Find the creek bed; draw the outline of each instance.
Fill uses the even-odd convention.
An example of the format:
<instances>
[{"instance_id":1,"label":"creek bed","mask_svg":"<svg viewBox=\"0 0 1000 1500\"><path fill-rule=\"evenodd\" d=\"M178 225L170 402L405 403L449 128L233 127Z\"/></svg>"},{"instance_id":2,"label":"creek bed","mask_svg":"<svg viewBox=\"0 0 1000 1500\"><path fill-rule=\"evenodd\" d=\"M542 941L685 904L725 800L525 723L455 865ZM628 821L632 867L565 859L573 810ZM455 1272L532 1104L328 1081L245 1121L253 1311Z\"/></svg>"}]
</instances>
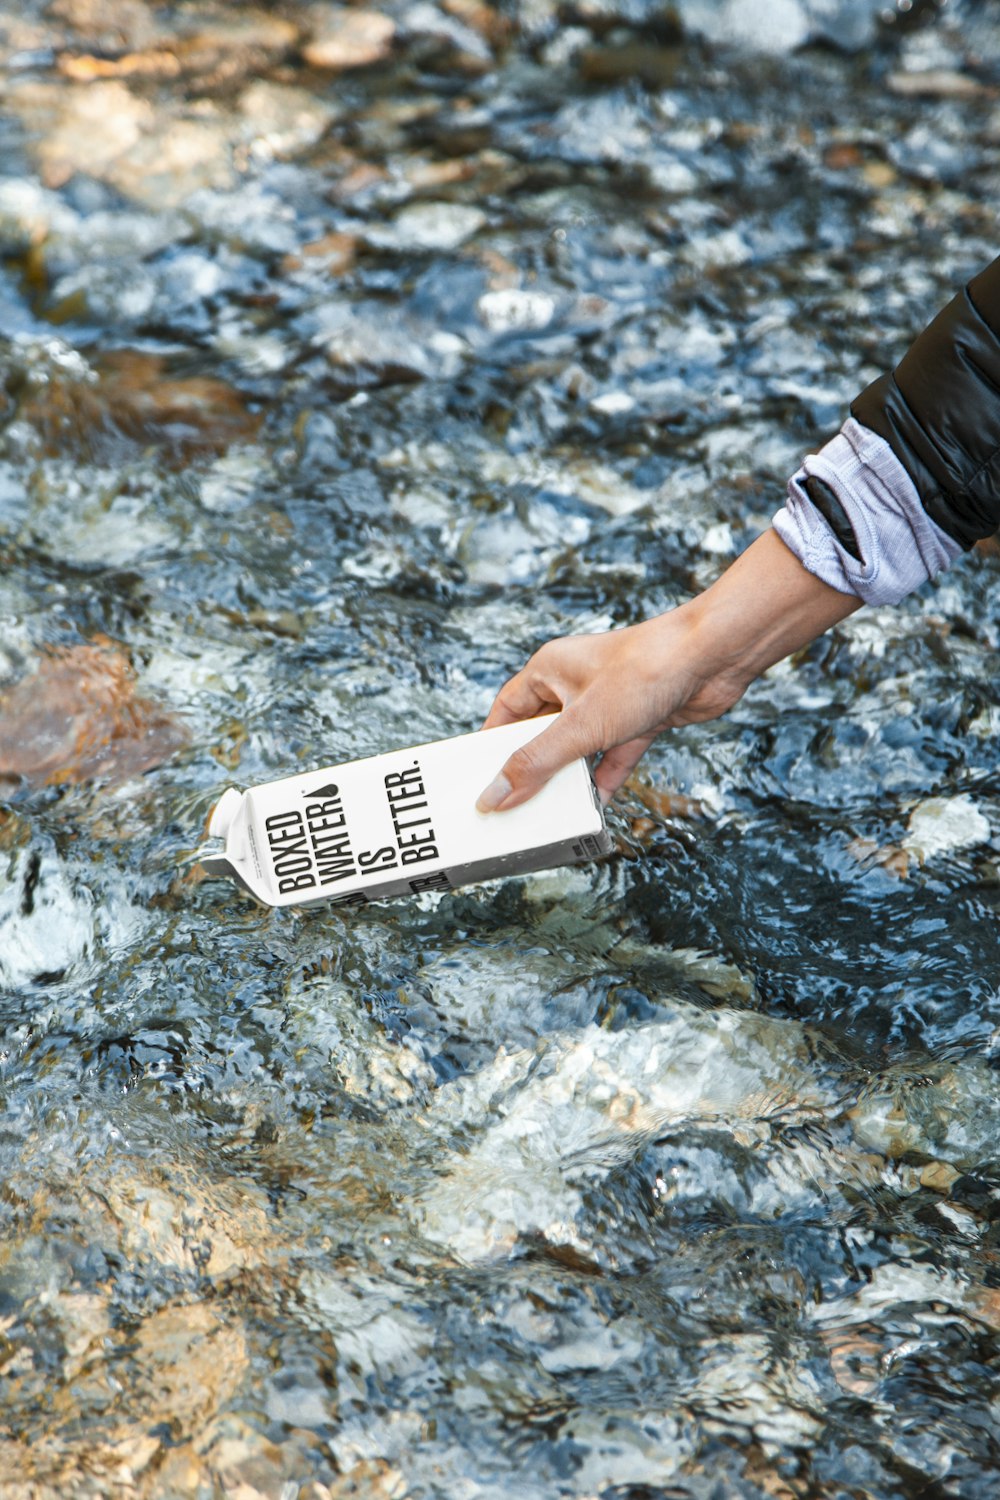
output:
<instances>
[{"instance_id":1,"label":"creek bed","mask_svg":"<svg viewBox=\"0 0 1000 1500\"><path fill-rule=\"evenodd\" d=\"M790 473L962 281L995 256L1000 134L1000 34L987 6L820 6L786 0L756 29L751 5L459 5L335 11L10 0L0 5L0 247L0 762L0 1226L0 1485L5 1496L476 1497L983 1497L998 1483L1000 778L997 558L976 554L896 610L865 610L756 684L725 720L665 736L612 813L622 853L596 865L354 912L266 910L196 869L199 831L221 789L476 727L500 682L546 637L631 622L704 588L769 521Z\"/></svg>"}]
</instances>

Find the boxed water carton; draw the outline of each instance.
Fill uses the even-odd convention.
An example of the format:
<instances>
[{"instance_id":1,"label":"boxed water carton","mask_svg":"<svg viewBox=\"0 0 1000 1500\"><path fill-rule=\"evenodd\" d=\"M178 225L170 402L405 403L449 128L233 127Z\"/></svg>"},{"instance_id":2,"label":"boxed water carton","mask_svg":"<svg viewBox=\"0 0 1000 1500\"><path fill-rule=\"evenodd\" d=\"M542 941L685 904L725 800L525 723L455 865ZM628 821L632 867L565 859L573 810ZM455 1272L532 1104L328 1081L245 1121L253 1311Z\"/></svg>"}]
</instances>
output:
<instances>
[{"instance_id":1,"label":"boxed water carton","mask_svg":"<svg viewBox=\"0 0 1000 1500\"><path fill-rule=\"evenodd\" d=\"M321 902L337 905L363 905L370 900L434 890L576 863L611 852L612 840L587 762L581 758L557 773L535 798L510 811L480 814L474 801L513 752L545 730L555 714L287 777L240 792L230 787L213 810L207 833L223 847L202 852L201 863L209 873L230 876L261 901L274 907Z\"/></svg>"}]
</instances>

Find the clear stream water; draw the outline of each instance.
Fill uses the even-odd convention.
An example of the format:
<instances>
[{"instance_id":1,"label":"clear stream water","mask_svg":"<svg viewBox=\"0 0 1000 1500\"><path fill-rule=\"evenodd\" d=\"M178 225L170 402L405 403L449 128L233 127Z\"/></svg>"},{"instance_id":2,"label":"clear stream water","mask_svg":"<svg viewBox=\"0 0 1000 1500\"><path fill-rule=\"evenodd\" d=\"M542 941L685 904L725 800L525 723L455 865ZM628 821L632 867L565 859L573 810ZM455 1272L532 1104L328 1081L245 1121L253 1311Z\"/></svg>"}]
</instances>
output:
<instances>
[{"instance_id":1,"label":"clear stream water","mask_svg":"<svg viewBox=\"0 0 1000 1500\"><path fill-rule=\"evenodd\" d=\"M194 850L221 788L475 727L499 683L547 636L630 622L703 588L768 521L792 468L968 275L994 257L1000 160L1000 30L994 5L648 3L392 4L376 17L340 17L328 7L9 1L0 5L0 674L0 1016L0 1494L7 1500L106 1495L691 1500L994 1496L1000 1483L1000 942L1000 563L977 554L899 609L864 612L759 682L726 720L664 738L613 813L622 853L598 865L353 913L260 910L227 883L199 881ZM104 703L115 733L82 728Z\"/></svg>"}]
</instances>

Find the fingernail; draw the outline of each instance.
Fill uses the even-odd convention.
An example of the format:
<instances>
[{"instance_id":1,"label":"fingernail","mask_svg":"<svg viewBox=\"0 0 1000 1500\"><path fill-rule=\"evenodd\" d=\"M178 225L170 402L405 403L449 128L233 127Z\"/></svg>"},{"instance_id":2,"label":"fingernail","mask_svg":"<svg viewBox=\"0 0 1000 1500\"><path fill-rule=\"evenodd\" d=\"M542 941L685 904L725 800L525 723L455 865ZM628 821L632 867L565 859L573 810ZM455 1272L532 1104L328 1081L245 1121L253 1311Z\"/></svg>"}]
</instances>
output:
<instances>
[{"instance_id":1,"label":"fingernail","mask_svg":"<svg viewBox=\"0 0 1000 1500\"><path fill-rule=\"evenodd\" d=\"M477 810L482 813L487 813L498 810L512 791L512 784L505 775L499 774L484 790L477 799L476 806Z\"/></svg>"}]
</instances>

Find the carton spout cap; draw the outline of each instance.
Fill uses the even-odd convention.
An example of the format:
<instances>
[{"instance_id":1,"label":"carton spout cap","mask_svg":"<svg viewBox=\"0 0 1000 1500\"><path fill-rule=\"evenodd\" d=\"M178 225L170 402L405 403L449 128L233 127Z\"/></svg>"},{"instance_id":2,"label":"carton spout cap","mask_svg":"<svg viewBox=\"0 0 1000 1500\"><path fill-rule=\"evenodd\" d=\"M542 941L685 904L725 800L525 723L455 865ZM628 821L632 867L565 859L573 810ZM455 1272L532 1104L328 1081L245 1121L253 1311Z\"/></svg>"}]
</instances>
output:
<instances>
[{"instance_id":1,"label":"carton spout cap","mask_svg":"<svg viewBox=\"0 0 1000 1500\"><path fill-rule=\"evenodd\" d=\"M214 838L225 839L236 814L242 802L242 794L234 788L228 788L213 809L208 826L208 835Z\"/></svg>"}]
</instances>

